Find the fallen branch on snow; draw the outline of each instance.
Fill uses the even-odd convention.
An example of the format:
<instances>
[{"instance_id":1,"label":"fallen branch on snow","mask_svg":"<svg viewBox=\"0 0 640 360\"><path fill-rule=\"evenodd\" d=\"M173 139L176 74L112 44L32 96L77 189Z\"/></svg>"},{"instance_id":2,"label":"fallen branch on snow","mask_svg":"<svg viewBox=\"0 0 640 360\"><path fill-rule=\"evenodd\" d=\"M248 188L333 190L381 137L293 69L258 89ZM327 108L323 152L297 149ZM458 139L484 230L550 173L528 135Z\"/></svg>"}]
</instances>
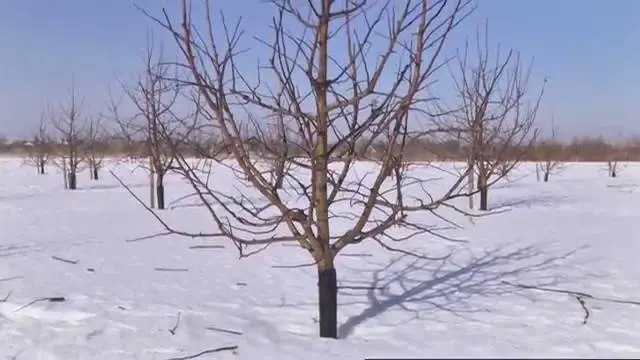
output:
<instances>
[{"instance_id":1,"label":"fallen branch on snow","mask_svg":"<svg viewBox=\"0 0 640 360\"><path fill-rule=\"evenodd\" d=\"M531 285L502 281L503 284L525 289L529 289L548 292L561 293L571 295L578 301L585 313L583 324L586 324L590 316L590 313L586 305L585 298L607 302L614 303L632 305L640 306L640 301L619 299L608 298L596 296L585 292L561 289L542 287Z\"/></svg>"},{"instance_id":2,"label":"fallen branch on snow","mask_svg":"<svg viewBox=\"0 0 640 360\"><path fill-rule=\"evenodd\" d=\"M181 313L179 311L178 313L176 323L172 329L169 329L169 331L172 335L176 335L175 334L179 326L181 317Z\"/></svg>"},{"instance_id":3,"label":"fallen branch on snow","mask_svg":"<svg viewBox=\"0 0 640 360\"><path fill-rule=\"evenodd\" d=\"M12 289L3 299L0 299L0 303L5 303L11 295L13 291Z\"/></svg>"},{"instance_id":4,"label":"fallen branch on snow","mask_svg":"<svg viewBox=\"0 0 640 360\"><path fill-rule=\"evenodd\" d=\"M169 360L187 360L196 358L207 354L224 351L233 351L239 348L238 347L237 345L233 345L235 346L230 346L217 348L215 349L205 350L199 353L192 355L181 357L176 357L168 359Z\"/></svg>"},{"instance_id":5,"label":"fallen branch on snow","mask_svg":"<svg viewBox=\"0 0 640 360\"><path fill-rule=\"evenodd\" d=\"M161 267L157 267L153 269L156 271L171 272L187 272L190 270L186 268L171 268Z\"/></svg>"},{"instance_id":6,"label":"fallen branch on snow","mask_svg":"<svg viewBox=\"0 0 640 360\"><path fill-rule=\"evenodd\" d=\"M63 262L76 265L79 261L77 260L71 260L63 258L56 256L52 256L52 259Z\"/></svg>"},{"instance_id":7,"label":"fallen branch on snow","mask_svg":"<svg viewBox=\"0 0 640 360\"><path fill-rule=\"evenodd\" d=\"M223 249L226 247L222 245L192 245L194 246L189 246L189 249Z\"/></svg>"},{"instance_id":8,"label":"fallen branch on snow","mask_svg":"<svg viewBox=\"0 0 640 360\"><path fill-rule=\"evenodd\" d=\"M583 298L588 298L608 302L633 305L640 306L640 301L619 299L610 298L606 298L592 295L588 293L577 291L551 288L541 287L533 285L529 285L516 283L512 283L507 281L503 281L502 283L508 285L526 289L531 289L550 292L562 293L570 295L579 296Z\"/></svg>"},{"instance_id":9,"label":"fallen branch on snow","mask_svg":"<svg viewBox=\"0 0 640 360\"><path fill-rule=\"evenodd\" d=\"M10 281L11 280L21 279L24 277L22 276L12 276L14 277L0 278L0 282Z\"/></svg>"},{"instance_id":10,"label":"fallen branch on snow","mask_svg":"<svg viewBox=\"0 0 640 360\"><path fill-rule=\"evenodd\" d=\"M38 298L14 310L14 312L16 312L28 307L38 302L48 301L49 302L62 302L66 301L65 297L46 297L42 298Z\"/></svg>"},{"instance_id":11,"label":"fallen branch on snow","mask_svg":"<svg viewBox=\"0 0 640 360\"><path fill-rule=\"evenodd\" d=\"M239 331L226 329L214 327L208 327L205 329L220 332L227 333L235 335L242 335L243 333Z\"/></svg>"}]
</instances>

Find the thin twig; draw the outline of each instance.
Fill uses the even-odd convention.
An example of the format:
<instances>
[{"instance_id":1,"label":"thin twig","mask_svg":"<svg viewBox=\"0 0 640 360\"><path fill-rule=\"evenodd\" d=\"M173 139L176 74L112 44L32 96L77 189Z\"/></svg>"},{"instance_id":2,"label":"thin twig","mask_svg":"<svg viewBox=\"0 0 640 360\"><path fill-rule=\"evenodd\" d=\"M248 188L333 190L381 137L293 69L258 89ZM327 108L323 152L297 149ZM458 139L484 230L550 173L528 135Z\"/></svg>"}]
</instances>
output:
<instances>
[{"instance_id":1,"label":"thin twig","mask_svg":"<svg viewBox=\"0 0 640 360\"><path fill-rule=\"evenodd\" d=\"M175 324L173 328L168 331L174 336L179 326L181 318L181 314L182 313L178 312L177 319Z\"/></svg>"},{"instance_id":2,"label":"thin twig","mask_svg":"<svg viewBox=\"0 0 640 360\"><path fill-rule=\"evenodd\" d=\"M226 247L222 245L192 245L194 246L190 246L189 249L223 249Z\"/></svg>"},{"instance_id":3,"label":"thin twig","mask_svg":"<svg viewBox=\"0 0 640 360\"><path fill-rule=\"evenodd\" d=\"M586 305L586 303L582 298L581 296L576 295L575 297L578 302L579 302L585 313L585 316L583 320L583 325L585 325L589 319L590 313Z\"/></svg>"},{"instance_id":4,"label":"thin twig","mask_svg":"<svg viewBox=\"0 0 640 360\"><path fill-rule=\"evenodd\" d=\"M13 291L13 288L4 298L0 300L0 303L5 303L8 299L9 298Z\"/></svg>"},{"instance_id":5,"label":"thin twig","mask_svg":"<svg viewBox=\"0 0 640 360\"><path fill-rule=\"evenodd\" d=\"M239 331L226 329L214 327L208 327L205 329L220 332L227 333L235 335L242 335L243 333Z\"/></svg>"},{"instance_id":6,"label":"thin twig","mask_svg":"<svg viewBox=\"0 0 640 360\"><path fill-rule=\"evenodd\" d=\"M0 282L3 282L17 279L21 279L24 277L22 276L12 276L14 277L0 278Z\"/></svg>"},{"instance_id":7,"label":"thin twig","mask_svg":"<svg viewBox=\"0 0 640 360\"><path fill-rule=\"evenodd\" d=\"M126 242L134 242L151 239L164 236L172 235L172 233L167 231L168 232L164 232L148 235L131 239L127 239Z\"/></svg>"},{"instance_id":8,"label":"thin twig","mask_svg":"<svg viewBox=\"0 0 640 360\"><path fill-rule=\"evenodd\" d=\"M207 354L219 352L224 351L233 351L239 348L237 347L239 346L235 345L233 346L229 346L217 348L215 349L205 350L199 353L182 357L176 357L168 359L169 360L187 360L196 358Z\"/></svg>"},{"instance_id":9,"label":"thin twig","mask_svg":"<svg viewBox=\"0 0 640 360\"><path fill-rule=\"evenodd\" d=\"M173 272L186 272L190 270L186 268L171 268L161 267L157 267L153 269L156 271Z\"/></svg>"},{"instance_id":10,"label":"thin twig","mask_svg":"<svg viewBox=\"0 0 640 360\"><path fill-rule=\"evenodd\" d=\"M529 285L516 283L512 283L507 281L503 281L502 283L508 285L526 289L531 289L550 292L561 293L575 296L579 296L582 298L588 298L608 302L633 305L640 306L640 301L619 299L607 298L592 295L584 292L578 291L559 289L552 288L540 287L533 285Z\"/></svg>"},{"instance_id":11,"label":"thin twig","mask_svg":"<svg viewBox=\"0 0 640 360\"><path fill-rule=\"evenodd\" d=\"M78 263L78 260L71 260L63 258L56 256L52 256L52 259L63 262L71 264L75 264L74 265Z\"/></svg>"},{"instance_id":12,"label":"thin twig","mask_svg":"<svg viewBox=\"0 0 640 360\"><path fill-rule=\"evenodd\" d=\"M66 300L64 297L45 297L43 298L38 298L14 310L14 312L17 312L38 302L48 301L51 302L62 302Z\"/></svg>"}]
</instances>

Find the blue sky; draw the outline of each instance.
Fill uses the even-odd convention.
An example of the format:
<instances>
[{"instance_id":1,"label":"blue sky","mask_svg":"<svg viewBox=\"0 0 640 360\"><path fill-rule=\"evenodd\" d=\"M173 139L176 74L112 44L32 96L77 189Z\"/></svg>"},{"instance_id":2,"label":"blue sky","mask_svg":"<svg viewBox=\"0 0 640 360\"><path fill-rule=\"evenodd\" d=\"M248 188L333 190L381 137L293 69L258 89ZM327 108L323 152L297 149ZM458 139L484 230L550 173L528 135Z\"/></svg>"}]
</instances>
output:
<instances>
[{"instance_id":1,"label":"blue sky","mask_svg":"<svg viewBox=\"0 0 640 360\"><path fill-rule=\"evenodd\" d=\"M491 40L520 51L525 60L534 57L533 81L539 83L545 76L550 79L540 115L540 124L548 123L552 113L563 137L578 135L603 135L612 139L640 134L640 123L636 120L640 98L640 23L637 16L640 12L640 1L624 0L603 1L582 0L479 0L479 7L452 37L450 46L462 45L466 37L471 36L480 22L489 19ZM118 88L116 79L129 80L140 68L147 34L151 29L159 39L164 33L137 10L132 0L23 0L17 1L3 0L0 15L0 105L0 133L13 137L30 135L47 104L56 104L64 100L73 75L79 93L85 98L87 115L99 111L107 100L109 87L115 92ZM268 6L257 0L214 1L220 4L230 17L243 16L248 35L264 34L269 20ZM175 6L177 0L138 0L139 5L156 13L165 5Z\"/></svg>"}]
</instances>

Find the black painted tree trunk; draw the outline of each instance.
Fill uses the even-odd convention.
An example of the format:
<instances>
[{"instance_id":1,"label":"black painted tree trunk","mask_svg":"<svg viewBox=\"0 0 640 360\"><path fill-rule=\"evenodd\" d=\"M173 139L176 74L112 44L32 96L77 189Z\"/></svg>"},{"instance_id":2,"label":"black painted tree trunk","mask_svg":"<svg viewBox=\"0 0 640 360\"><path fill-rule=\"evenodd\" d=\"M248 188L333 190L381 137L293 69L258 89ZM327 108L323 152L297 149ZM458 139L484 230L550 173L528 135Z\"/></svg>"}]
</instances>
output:
<instances>
[{"instance_id":1,"label":"black painted tree trunk","mask_svg":"<svg viewBox=\"0 0 640 360\"><path fill-rule=\"evenodd\" d=\"M94 164L93 167L92 171L93 173L93 180L98 180L99 178L98 166Z\"/></svg>"},{"instance_id":2,"label":"black painted tree trunk","mask_svg":"<svg viewBox=\"0 0 640 360\"><path fill-rule=\"evenodd\" d=\"M547 170L544 174L543 182L544 180L544 182L548 182L549 180L549 173Z\"/></svg>"},{"instance_id":3,"label":"black painted tree trunk","mask_svg":"<svg viewBox=\"0 0 640 360\"><path fill-rule=\"evenodd\" d=\"M69 171L68 176L69 189L72 190L78 189L77 188L77 177L75 171Z\"/></svg>"},{"instance_id":4,"label":"black painted tree trunk","mask_svg":"<svg viewBox=\"0 0 640 360\"><path fill-rule=\"evenodd\" d=\"M45 160L42 158L40 158L38 162L38 172L40 175L44 175L45 173Z\"/></svg>"},{"instance_id":5,"label":"black painted tree trunk","mask_svg":"<svg viewBox=\"0 0 640 360\"><path fill-rule=\"evenodd\" d=\"M332 254L327 254L324 260L318 263L318 278L319 312L319 329L320 337L327 338L338 338L337 329L338 329L337 322L337 275L333 260Z\"/></svg>"},{"instance_id":6,"label":"black painted tree trunk","mask_svg":"<svg viewBox=\"0 0 640 360\"><path fill-rule=\"evenodd\" d=\"M478 175L477 188L479 192L480 196L480 202L479 209L483 211L489 210L488 209L488 188L486 176L485 177L482 173Z\"/></svg>"},{"instance_id":7,"label":"black painted tree trunk","mask_svg":"<svg viewBox=\"0 0 640 360\"><path fill-rule=\"evenodd\" d=\"M156 174L156 188L157 208L160 209L165 209L165 194L163 181L164 177L164 173L161 171L157 171Z\"/></svg>"}]
</instances>

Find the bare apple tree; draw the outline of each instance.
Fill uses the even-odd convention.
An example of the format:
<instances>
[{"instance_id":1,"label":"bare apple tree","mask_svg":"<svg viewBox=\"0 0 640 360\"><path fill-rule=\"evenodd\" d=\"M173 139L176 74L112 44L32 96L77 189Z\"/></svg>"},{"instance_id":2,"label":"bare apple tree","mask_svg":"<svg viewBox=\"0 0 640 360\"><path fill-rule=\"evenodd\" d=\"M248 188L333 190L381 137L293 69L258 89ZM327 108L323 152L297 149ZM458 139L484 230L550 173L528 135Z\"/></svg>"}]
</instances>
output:
<instances>
[{"instance_id":1,"label":"bare apple tree","mask_svg":"<svg viewBox=\"0 0 640 360\"><path fill-rule=\"evenodd\" d=\"M106 150L106 133L101 122L101 117L90 118L87 124L86 131L86 137L83 149L84 156L88 164L90 176L91 180L99 180L99 171L102 167Z\"/></svg>"},{"instance_id":2,"label":"bare apple tree","mask_svg":"<svg viewBox=\"0 0 640 360\"><path fill-rule=\"evenodd\" d=\"M180 94L180 87L170 80L170 67L160 62L161 56L155 57L153 45L148 45L145 61L145 68L133 86L123 86L128 98L134 106L136 113L130 117L123 117L118 114L118 106L112 102L111 110L127 139L141 140L144 144L144 154L148 159L148 165L144 167L149 171L150 190L150 206L154 208L157 201L157 209L165 209L165 191L164 180L174 160L168 141L172 141L172 135L169 130L172 123L178 123L173 108Z\"/></svg>"},{"instance_id":3,"label":"bare apple tree","mask_svg":"<svg viewBox=\"0 0 640 360\"><path fill-rule=\"evenodd\" d=\"M45 167L51 156L53 151L53 147L52 140L48 132L46 118L43 114L39 123L37 130L33 136L28 153L28 158L31 165L35 166L39 175L45 175Z\"/></svg>"},{"instance_id":4,"label":"bare apple tree","mask_svg":"<svg viewBox=\"0 0 640 360\"><path fill-rule=\"evenodd\" d=\"M82 112L83 102L79 99L74 85L69 92L69 102L66 104L61 104L58 111L53 111L51 115L51 124L60 142L60 148L54 162L58 167L62 169L65 183L65 188L72 190L77 189L77 173L82 170L82 166L85 160L83 153L83 148L86 137L86 124L83 118Z\"/></svg>"},{"instance_id":5,"label":"bare apple tree","mask_svg":"<svg viewBox=\"0 0 640 360\"><path fill-rule=\"evenodd\" d=\"M552 174L555 174L562 169L563 164L561 160L563 150L563 146L557 140L558 131L556 126L552 123L550 139L542 139L535 145L535 157L537 161L536 166L536 175L539 182L539 173L542 173L543 182L548 182Z\"/></svg>"},{"instance_id":6,"label":"bare apple tree","mask_svg":"<svg viewBox=\"0 0 640 360\"><path fill-rule=\"evenodd\" d=\"M535 126L536 115L544 92L544 85L533 101L527 101L530 70L523 67L518 52L511 50L504 56L498 49L495 59L491 59L488 38L488 26L483 33L478 31L476 39L476 54L470 54L469 45L458 51L456 66L452 71L456 94L460 102L457 118L459 123L461 141L466 145L468 152L468 161L475 169L474 174L477 178L475 186L480 195L479 210L488 210L488 193L490 186L506 176L521 160L535 142L538 132ZM474 181L471 174L468 182Z\"/></svg>"},{"instance_id":7,"label":"bare apple tree","mask_svg":"<svg viewBox=\"0 0 640 360\"><path fill-rule=\"evenodd\" d=\"M204 28L198 29L192 18L192 2L183 0L178 25L166 11L160 18L147 14L172 34L184 60L179 67L189 74L178 81L197 90L202 99L200 115L215 125L221 139L232 153L233 162L218 162L213 169L215 178L233 177L232 186L219 180L214 185L209 182L210 173L194 167L176 150L176 164L218 227L213 233L204 234L179 230L157 217L171 234L226 238L234 243L243 257L258 251L246 252L249 246L266 246L278 242L295 242L309 252L317 269L319 305L319 332L321 337L337 338L337 278L334 259L347 246L365 241L375 242L387 250L412 253L391 243L428 233L443 237L433 226L425 225L426 213L433 213L449 199L465 195L461 185L466 174L451 179L450 188L436 195L427 192L427 179L413 173L402 154L408 138L416 139L435 130L425 125L420 132L410 129L413 122L426 121L438 114L429 114L433 97L428 89L444 62L440 55L450 33L473 9L470 0L404 1L373 2L364 0L338 2L331 0L296 2L285 0L269 1L276 13L272 22L272 35L258 40L269 52L268 58L258 66L257 72L240 64L242 34L240 22L232 26L223 15L214 21L210 1L203 2ZM366 145L382 140L385 146L378 155L378 166L358 170L357 149ZM266 121L272 123L267 134L254 130ZM259 154L250 150L256 143L260 146Z\"/></svg>"}]
</instances>

